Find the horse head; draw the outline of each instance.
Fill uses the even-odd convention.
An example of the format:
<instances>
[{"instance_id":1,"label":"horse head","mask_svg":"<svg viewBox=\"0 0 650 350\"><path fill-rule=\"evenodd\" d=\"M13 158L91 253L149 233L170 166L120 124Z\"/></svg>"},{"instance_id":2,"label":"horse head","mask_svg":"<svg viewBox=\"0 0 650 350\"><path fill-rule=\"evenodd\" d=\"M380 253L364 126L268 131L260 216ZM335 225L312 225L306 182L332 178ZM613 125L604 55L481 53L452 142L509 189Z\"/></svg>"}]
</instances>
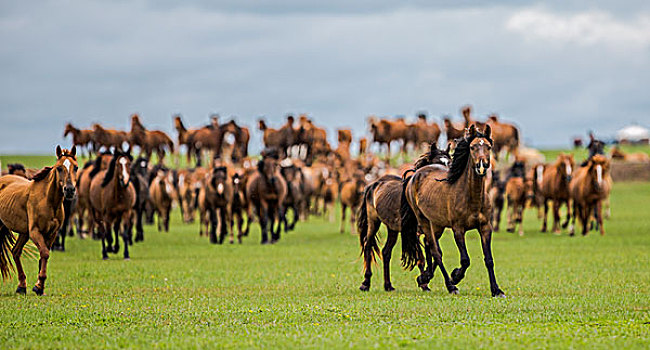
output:
<instances>
[{"instance_id":1,"label":"horse head","mask_svg":"<svg viewBox=\"0 0 650 350\"><path fill-rule=\"evenodd\" d=\"M603 155L598 154L593 156L589 162L589 173L593 181L595 187L599 192L602 189L604 180L604 174L607 174L609 167L609 160Z\"/></svg>"},{"instance_id":2,"label":"horse head","mask_svg":"<svg viewBox=\"0 0 650 350\"><path fill-rule=\"evenodd\" d=\"M573 169L575 166L575 162L572 154L567 154L561 153L558 157L558 172L564 176L569 181L571 180Z\"/></svg>"},{"instance_id":3,"label":"horse head","mask_svg":"<svg viewBox=\"0 0 650 350\"><path fill-rule=\"evenodd\" d=\"M64 198L68 200L72 200L75 194L76 188L78 164L76 158L76 146L73 146L71 150L63 149L59 146L57 146L56 151L57 160L53 168L56 169L56 178L63 191Z\"/></svg>"},{"instance_id":4,"label":"horse head","mask_svg":"<svg viewBox=\"0 0 650 350\"><path fill-rule=\"evenodd\" d=\"M108 173L110 173L112 167L114 172L116 172L115 176L116 176L118 183L121 187L126 187L130 182L130 173L132 160L132 156L128 153L123 152L116 150L110 165Z\"/></svg>"},{"instance_id":5,"label":"horse head","mask_svg":"<svg viewBox=\"0 0 650 350\"><path fill-rule=\"evenodd\" d=\"M485 125L484 132L479 132L474 124L469 127L468 134L468 138L470 157L470 164L478 176L485 176L490 167L491 151L493 142L491 138L491 128L489 125Z\"/></svg>"},{"instance_id":6,"label":"horse head","mask_svg":"<svg viewBox=\"0 0 650 350\"><path fill-rule=\"evenodd\" d=\"M221 166L213 169L211 173L210 181L210 185L214 188L219 196L224 195L225 190L228 179L228 174L226 166Z\"/></svg>"}]
</instances>

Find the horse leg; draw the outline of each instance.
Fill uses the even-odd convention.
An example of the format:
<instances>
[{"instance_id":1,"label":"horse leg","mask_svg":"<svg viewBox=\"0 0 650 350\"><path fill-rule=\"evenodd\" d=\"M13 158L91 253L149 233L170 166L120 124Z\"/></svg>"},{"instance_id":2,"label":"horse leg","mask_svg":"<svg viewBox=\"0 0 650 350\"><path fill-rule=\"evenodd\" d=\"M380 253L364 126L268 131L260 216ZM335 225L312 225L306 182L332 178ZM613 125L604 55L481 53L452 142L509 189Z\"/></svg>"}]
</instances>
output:
<instances>
[{"instance_id":1,"label":"horse leg","mask_svg":"<svg viewBox=\"0 0 650 350\"><path fill-rule=\"evenodd\" d=\"M518 211L517 218L519 227L519 231L518 232L520 236L523 236L524 235L523 224L523 219L525 203L525 199L523 202L519 203L518 208L517 206Z\"/></svg>"},{"instance_id":2,"label":"horse leg","mask_svg":"<svg viewBox=\"0 0 650 350\"><path fill-rule=\"evenodd\" d=\"M139 242L144 240L143 232L144 233L142 220L143 212L143 207L142 203L139 203L136 210L136 237L134 241Z\"/></svg>"},{"instance_id":3,"label":"horse leg","mask_svg":"<svg viewBox=\"0 0 650 350\"><path fill-rule=\"evenodd\" d=\"M430 223L430 229L429 234L425 233L425 238L427 239L432 256L435 263L440 269L444 279L445 284L447 289L450 294L458 294L458 290L456 286L452 283L451 279L446 270L443 263L442 256L442 252L439 247L438 240L442 234L444 228L435 227L434 225Z\"/></svg>"},{"instance_id":4,"label":"horse leg","mask_svg":"<svg viewBox=\"0 0 650 350\"><path fill-rule=\"evenodd\" d=\"M494 271L494 265L491 248L491 238L492 232L491 228L488 224L482 226L479 232L481 237L481 241L484 258L484 262L489 276L490 286L491 292L493 297L505 297L504 293L499 287L497 283Z\"/></svg>"},{"instance_id":5,"label":"horse leg","mask_svg":"<svg viewBox=\"0 0 650 350\"><path fill-rule=\"evenodd\" d=\"M573 203L573 211L574 215L573 216L571 225L569 227L569 236L574 236L575 232L575 226L576 218L578 215L578 205L576 200L574 200Z\"/></svg>"},{"instance_id":6,"label":"horse leg","mask_svg":"<svg viewBox=\"0 0 650 350\"><path fill-rule=\"evenodd\" d=\"M359 289L362 291L367 291L370 289L372 273L373 247L371 243L376 241L374 237L379 228L380 224L377 220L368 220L368 225L365 239L362 243L362 247L364 258L364 279Z\"/></svg>"},{"instance_id":7,"label":"horse leg","mask_svg":"<svg viewBox=\"0 0 650 350\"><path fill-rule=\"evenodd\" d=\"M296 225L299 220L300 216L300 211L298 205L300 204L294 204L292 207L292 209L294 214L293 221L290 226L290 229L293 231Z\"/></svg>"},{"instance_id":8,"label":"horse leg","mask_svg":"<svg viewBox=\"0 0 650 350\"><path fill-rule=\"evenodd\" d=\"M260 221L261 233L261 244L268 244L268 234L267 230L268 214L268 210L266 204L263 202L259 204L257 208L259 221Z\"/></svg>"},{"instance_id":9,"label":"horse leg","mask_svg":"<svg viewBox=\"0 0 650 350\"><path fill-rule=\"evenodd\" d=\"M271 243L277 242L280 238L281 225L282 209L272 204L268 211L269 215L269 220L270 224L269 224L271 236ZM274 225L276 222L277 219L277 225L274 230Z\"/></svg>"},{"instance_id":10,"label":"horse leg","mask_svg":"<svg viewBox=\"0 0 650 350\"><path fill-rule=\"evenodd\" d=\"M170 218L171 204L170 207L165 208L165 232L169 232Z\"/></svg>"},{"instance_id":11,"label":"horse leg","mask_svg":"<svg viewBox=\"0 0 650 350\"><path fill-rule=\"evenodd\" d=\"M46 243L44 238L40 232L36 229L32 228L29 235L32 240L38 248L40 257L39 262L39 269L38 280L32 290L38 295L43 295L44 290L45 286L45 281L47 277L47 263L49 258L50 252L49 248Z\"/></svg>"},{"instance_id":12,"label":"horse leg","mask_svg":"<svg viewBox=\"0 0 650 350\"><path fill-rule=\"evenodd\" d=\"M587 203L585 203L581 210L581 215L583 226L582 236L586 236L588 234L590 221L591 217L592 206Z\"/></svg>"},{"instance_id":13,"label":"horse leg","mask_svg":"<svg viewBox=\"0 0 650 350\"><path fill-rule=\"evenodd\" d=\"M553 203L553 226L552 230L555 234L559 234L560 232L559 225L560 227L560 216L559 209L560 211L561 202L558 200L553 200L552 205Z\"/></svg>"},{"instance_id":14,"label":"horse leg","mask_svg":"<svg viewBox=\"0 0 650 350\"><path fill-rule=\"evenodd\" d=\"M106 244L108 239L107 238L107 234L105 225L103 222L99 223L100 237L102 245L102 259L107 261L108 257L108 250L107 245L109 248L112 244L112 242L108 242L108 244Z\"/></svg>"},{"instance_id":15,"label":"horse leg","mask_svg":"<svg viewBox=\"0 0 650 350\"><path fill-rule=\"evenodd\" d=\"M25 245L29 239L28 235L21 234L17 239L12 251L13 258L16 266L17 275L19 283L15 293L22 294L26 294L26 276L20 259ZM5 231L9 231L7 227L0 223L0 230ZM6 233L11 234L10 232Z\"/></svg>"},{"instance_id":16,"label":"horse leg","mask_svg":"<svg viewBox=\"0 0 650 350\"><path fill-rule=\"evenodd\" d=\"M356 217L355 213L357 212L358 208L358 207L351 206L350 209L350 221L351 229L350 233L354 235L355 233L359 233L356 230L356 224L355 226L356 221Z\"/></svg>"},{"instance_id":17,"label":"horse leg","mask_svg":"<svg viewBox=\"0 0 650 350\"><path fill-rule=\"evenodd\" d=\"M220 228L219 239L219 244L222 244L224 240L228 233L228 229L227 217L226 208L223 207L219 209L219 219L220 223L219 224Z\"/></svg>"},{"instance_id":18,"label":"horse leg","mask_svg":"<svg viewBox=\"0 0 650 350\"><path fill-rule=\"evenodd\" d=\"M341 203L341 213L342 211L341 218L340 229L340 233L344 233L344 228L346 216L346 211L347 207L345 204Z\"/></svg>"},{"instance_id":19,"label":"horse leg","mask_svg":"<svg viewBox=\"0 0 650 350\"><path fill-rule=\"evenodd\" d=\"M119 244L120 234L120 230L121 218L117 218L114 223L113 225L113 229L115 236L115 244L112 251L114 253L118 253L120 248Z\"/></svg>"},{"instance_id":20,"label":"horse leg","mask_svg":"<svg viewBox=\"0 0 650 350\"><path fill-rule=\"evenodd\" d=\"M512 201L509 200L506 209L507 224L507 228L506 231L511 233L514 232L515 228L514 215L514 207Z\"/></svg>"},{"instance_id":21,"label":"horse leg","mask_svg":"<svg viewBox=\"0 0 650 350\"><path fill-rule=\"evenodd\" d=\"M467 250L465 240L465 231L462 227L458 227L453 229L455 242L459 251L460 257L460 267L453 270L451 274L451 280L454 285L457 285L465 276L466 271L470 265L470 259Z\"/></svg>"},{"instance_id":22,"label":"horse leg","mask_svg":"<svg viewBox=\"0 0 650 350\"><path fill-rule=\"evenodd\" d=\"M128 247L129 232L132 224L130 212L129 209L123 213L121 220L117 220L120 221L124 224L116 227L120 230L124 245L124 251L123 256L125 260L129 260L130 258Z\"/></svg>"},{"instance_id":23,"label":"horse leg","mask_svg":"<svg viewBox=\"0 0 650 350\"><path fill-rule=\"evenodd\" d=\"M541 229L541 232L547 232L547 227L548 209L548 202L545 198L543 201L544 210L543 217L543 225Z\"/></svg>"},{"instance_id":24,"label":"horse leg","mask_svg":"<svg viewBox=\"0 0 650 350\"><path fill-rule=\"evenodd\" d=\"M217 224L218 226L218 221L216 211L216 209L210 207L209 212L209 220L210 224L209 229L209 235L210 243L215 244L219 243L218 242L216 234Z\"/></svg>"},{"instance_id":25,"label":"horse leg","mask_svg":"<svg viewBox=\"0 0 650 350\"><path fill-rule=\"evenodd\" d=\"M387 240L382 250L382 254L384 273L384 287L385 291L391 291L395 290L391 283L390 274L390 262L392 254L392 251L397 241L398 235L398 231L388 229Z\"/></svg>"},{"instance_id":26,"label":"horse leg","mask_svg":"<svg viewBox=\"0 0 650 350\"><path fill-rule=\"evenodd\" d=\"M567 228L568 225L571 217L571 212L570 201L568 200L564 201L564 202L566 205L567 210L565 222L563 223L562 224L562 229Z\"/></svg>"},{"instance_id":27,"label":"horse leg","mask_svg":"<svg viewBox=\"0 0 650 350\"><path fill-rule=\"evenodd\" d=\"M598 200L596 204L596 209L595 207L596 213L598 226L599 226L601 236L605 236L605 232L603 224L602 205L602 201Z\"/></svg>"}]
</instances>

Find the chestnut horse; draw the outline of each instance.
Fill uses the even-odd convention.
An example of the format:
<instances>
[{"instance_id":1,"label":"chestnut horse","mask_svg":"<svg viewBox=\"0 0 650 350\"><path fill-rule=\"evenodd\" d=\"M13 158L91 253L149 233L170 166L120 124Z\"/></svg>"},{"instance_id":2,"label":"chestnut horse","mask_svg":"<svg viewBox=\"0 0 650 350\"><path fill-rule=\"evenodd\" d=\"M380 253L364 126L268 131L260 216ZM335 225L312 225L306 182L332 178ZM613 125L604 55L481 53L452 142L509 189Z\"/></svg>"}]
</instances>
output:
<instances>
[{"instance_id":1,"label":"chestnut horse","mask_svg":"<svg viewBox=\"0 0 650 350\"><path fill-rule=\"evenodd\" d=\"M228 134L232 134L234 137L234 149L231 156L233 163L238 163L248 156L248 147L250 139L250 133L248 128L243 126L239 126L233 119L228 122L220 126L221 131L222 143L223 145L223 138Z\"/></svg>"},{"instance_id":2,"label":"chestnut horse","mask_svg":"<svg viewBox=\"0 0 650 350\"><path fill-rule=\"evenodd\" d=\"M67 123L65 127L64 134L64 138L68 136L68 134L72 134L72 141L74 146L80 147L80 151L84 151L82 150L85 149L89 155L93 140L93 130L89 130L79 129L75 127L70 123Z\"/></svg>"},{"instance_id":3,"label":"chestnut horse","mask_svg":"<svg viewBox=\"0 0 650 350\"><path fill-rule=\"evenodd\" d=\"M123 150L123 145L129 142L129 135L125 131L110 129L106 129L98 124L93 124L93 149L95 153L99 152L99 151L102 146L108 151L109 151L111 147L117 150Z\"/></svg>"},{"instance_id":4,"label":"chestnut horse","mask_svg":"<svg viewBox=\"0 0 650 350\"><path fill-rule=\"evenodd\" d=\"M220 166L212 169L210 173L206 176L198 198L200 213L200 234L202 234L202 225L205 225L207 234L209 223L209 235L210 243L215 244L222 244L226 236L231 225L231 208L233 200L233 187L228 174L228 169L224 166ZM230 244L234 243L234 235L231 230ZM217 238L217 227L219 227L219 235Z\"/></svg>"},{"instance_id":5,"label":"chestnut horse","mask_svg":"<svg viewBox=\"0 0 650 350\"><path fill-rule=\"evenodd\" d=\"M9 279L13 268L9 255L11 251L17 270L19 283L16 293L26 294L26 276L20 259L25 245L30 238L36 246L40 254L38 280L32 290L38 295L43 295L47 273L47 266L51 247L64 220L64 200L73 201L75 194L77 164L76 157L76 146L69 151L57 146L56 151L57 160L52 167L45 167L35 175L32 181L13 175L4 176L0 178L0 269L3 279ZM16 241L12 231L19 235Z\"/></svg>"},{"instance_id":6,"label":"chestnut horse","mask_svg":"<svg viewBox=\"0 0 650 350\"><path fill-rule=\"evenodd\" d=\"M477 229L480 234L485 264L489 276L491 295L497 297L506 296L496 282L491 246L492 229L491 218L492 211L484 182L490 167L490 154L492 146L491 129L488 124L483 133L478 131L473 124L468 131L467 137L459 141L455 149L451 168L436 166L424 167L416 171L414 175L406 179L401 205L402 220L401 225L402 245L403 249L402 262L405 268L412 269L421 259L420 246L417 230L421 228L434 260L434 266L429 265L424 273L417 278L420 285L428 283L433 276L434 267L440 267L448 291L453 294L458 294L457 285L464 277L470 262L465 243L466 230ZM455 241L460 253L460 268L454 269L450 277L443 264L442 254L438 241L447 226L453 229Z\"/></svg>"},{"instance_id":7,"label":"chestnut horse","mask_svg":"<svg viewBox=\"0 0 650 350\"><path fill-rule=\"evenodd\" d=\"M392 255L392 251L398 239L398 234L401 229L401 223L400 210L403 187L402 178L395 175L385 175L365 187L361 205L359 209L357 225L362 253L364 257L364 280L360 287L361 292L370 290L372 271L371 266L376 254L379 254L379 247L377 241L377 234L382 223L387 227L388 235L384 246L381 252L383 263L384 291L394 291L390 278L390 262ZM429 152L425 153L416 161L414 171L432 164L448 166L450 157L447 151L439 150L432 142ZM420 256L418 266L424 274L424 258ZM429 290L427 284L419 286L424 290ZM427 253L427 257L429 260L431 255Z\"/></svg>"},{"instance_id":8,"label":"chestnut horse","mask_svg":"<svg viewBox=\"0 0 650 350\"><path fill-rule=\"evenodd\" d=\"M364 188L366 184L362 174L361 176L354 176L340 185L340 194L341 214L340 233L344 233L345 229L346 213L348 206L350 209L350 223L351 233L354 234L356 227L355 223L358 209L363 201Z\"/></svg>"},{"instance_id":9,"label":"chestnut horse","mask_svg":"<svg viewBox=\"0 0 650 350\"><path fill-rule=\"evenodd\" d=\"M524 233L522 221L527 197L527 192L525 174L525 163L519 161L515 161L512 166L509 172L505 187L505 192L507 200L507 217L508 223L507 228L507 232L514 232L518 223L519 226L518 234L522 237Z\"/></svg>"},{"instance_id":10,"label":"chestnut horse","mask_svg":"<svg viewBox=\"0 0 650 350\"><path fill-rule=\"evenodd\" d=\"M609 196L612 184L612 180L609 172L610 162L604 155L596 154L588 160L586 166L577 169L569 185L569 190L571 198L573 202L573 222L569 230L571 235L574 235L575 218L579 217L583 227L583 235L588 234L588 224L591 216L595 211L595 216L599 227L601 235L605 234L602 217L602 204Z\"/></svg>"},{"instance_id":11,"label":"chestnut horse","mask_svg":"<svg viewBox=\"0 0 650 350\"><path fill-rule=\"evenodd\" d=\"M131 131L129 134L129 140L131 144L139 146L141 150L141 155L143 152L147 159L151 159L151 155L155 151L158 157L158 163L161 164L163 162L167 148L172 154L174 151L174 144L170 137L164 132L157 130L150 131L143 126L138 115L134 113L131 117Z\"/></svg>"},{"instance_id":12,"label":"chestnut horse","mask_svg":"<svg viewBox=\"0 0 650 350\"><path fill-rule=\"evenodd\" d=\"M90 197L91 213L94 220L99 226L101 234L102 248L102 256L104 260L108 259L107 252L117 253L119 249L119 236L122 236L124 243L124 259L129 259L128 243L132 225L132 218L133 208L136 202L136 194L134 186L131 182L131 176L130 172L132 159L130 154L116 150L107 169L98 173L91 182L90 189ZM113 229L115 233L115 245L110 248ZM105 243L108 239L108 249Z\"/></svg>"},{"instance_id":13,"label":"chestnut horse","mask_svg":"<svg viewBox=\"0 0 650 350\"><path fill-rule=\"evenodd\" d=\"M263 152L263 159L257 163L257 171L251 176L246 185L246 189L247 201L254 206L261 228L261 244L276 243L280 239L281 221L284 211L282 204L287 193L287 185L279 170L278 157L277 152ZM268 240L268 229L270 229L271 235L271 241ZM274 230L274 225L277 219L277 226Z\"/></svg>"},{"instance_id":14,"label":"chestnut horse","mask_svg":"<svg viewBox=\"0 0 650 350\"><path fill-rule=\"evenodd\" d=\"M177 197L173 183L174 183L172 172L168 169L163 167L157 166L153 171L153 175L154 177L149 186L149 197L153 205L154 210L158 217L157 226L159 232L163 230L168 233L169 229L170 215L173 200Z\"/></svg>"},{"instance_id":15,"label":"chestnut horse","mask_svg":"<svg viewBox=\"0 0 650 350\"><path fill-rule=\"evenodd\" d=\"M544 209L543 224L541 232L547 232L548 201L552 201L553 207L553 217L554 219L552 231L556 233L560 233L560 207L566 203L567 209L566 221L562 224L562 228L568 227L571 211L569 205L569 184L575 164L573 156L568 154L560 153L555 163L545 166L541 177L537 175L537 181L541 183L539 190L543 200Z\"/></svg>"}]
</instances>

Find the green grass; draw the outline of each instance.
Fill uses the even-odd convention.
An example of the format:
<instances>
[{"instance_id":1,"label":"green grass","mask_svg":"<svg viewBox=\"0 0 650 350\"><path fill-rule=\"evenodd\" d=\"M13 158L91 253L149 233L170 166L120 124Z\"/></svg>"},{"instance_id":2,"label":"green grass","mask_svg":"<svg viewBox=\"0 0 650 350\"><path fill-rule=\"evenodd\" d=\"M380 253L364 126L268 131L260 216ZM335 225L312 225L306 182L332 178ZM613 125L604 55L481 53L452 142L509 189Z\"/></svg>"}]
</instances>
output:
<instances>
[{"instance_id":1,"label":"green grass","mask_svg":"<svg viewBox=\"0 0 650 350\"><path fill-rule=\"evenodd\" d=\"M393 293L384 293L381 272L375 267L371 292L363 293L357 289L363 279L357 236L338 233L338 225L316 217L284 236L276 246L260 246L257 224L242 245L211 246L205 237L198 237L198 224L183 225L176 209L170 233L158 233L153 226L146 226L145 242L131 247L131 261L123 261L120 254L102 262L99 241L68 239L66 253L53 252L48 268L47 297L15 296L16 280L0 285L0 348L215 348L348 348L383 348L408 347L431 348L539 348L562 347L587 348L646 348L650 347L650 224L647 202L650 197L650 183L616 183L611 197L613 217L605 223L608 234L571 237L539 233L540 223L532 210L525 213L525 237L503 232L494 234L493 246L498 282L509 298L491 299L477 233L468 232L468 250L473 263L460 287L459 297L447 294L439 272L431 282L431 293L420 292L415 283L416 272L405 272L399 268L399 245L395 248L392 264ZM441 240L446 265L449 270L458 266L458 253L449 232ZM37 280L37 262L26 262L29 287ZM35 159L33 166L44 165Z\"/></svg>"}]
</instances>

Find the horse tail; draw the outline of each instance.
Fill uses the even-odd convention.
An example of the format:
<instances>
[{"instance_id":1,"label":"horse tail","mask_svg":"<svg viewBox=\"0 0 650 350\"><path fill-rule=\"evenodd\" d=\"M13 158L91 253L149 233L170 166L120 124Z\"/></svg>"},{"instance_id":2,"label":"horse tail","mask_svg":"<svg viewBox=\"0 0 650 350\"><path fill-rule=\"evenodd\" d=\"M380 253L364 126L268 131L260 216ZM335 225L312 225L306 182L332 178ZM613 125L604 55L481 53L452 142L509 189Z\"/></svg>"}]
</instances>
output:
<instances>
[{"instance_id":1,"label":"horse tail","mask_svg":"<svg viewBox=\"0 0 650 350\"><path fill-rule=\"evenodd\" d=\"M421 251L420 243L417 232L418 224L415 213L408 202L406 195L407 185L413 176L403 179L403 189L401 199L400 211L401 221L402 253L402 266L406 269L411 270L419 263L419 254Z\"/></svg>"},{"instance_id":2,"label":"horse tail","mask_svg":"<svg viewBox=\"0 0 650 350\"><path fill-rule=\"evenodd\" d=\"M0 271L3 280L7 280L11 278L14 268L11 255L11 249L15 243L15 238L12 232L0 221Z\"/></svg>"},{"instance_id":3,"label":"horse tail","mask_svg":"<svg viewBox=\"0 0 650 350\"><path fill-rule=\"evenodd\" d=\"M520 142L519 137L519 132L518 128L514 127L513 126L514 132L512 143L512 145L516 148L518 147Z\"/></svg>"},{"instance_id":4,"label":"horse tail","mask_svg":"<svg viewBox=\"0 0 650 350\"><path fill-rule=\"evenodd\" d=\"M376 262L376 256L380 255L380 251L377 240L377 235L375 234L368 236L368 222L367 205L373 201L373 192L380 182L376 182L365 187L363 200L359 209L357 223L358 232L360 241L361 253L362 255L364 252L366 244L369 248L371 258L370 262ZM366 270L371 266L365 266ZM366 261L364 258L364 264Z\"/></svg>"}]
</instances>

